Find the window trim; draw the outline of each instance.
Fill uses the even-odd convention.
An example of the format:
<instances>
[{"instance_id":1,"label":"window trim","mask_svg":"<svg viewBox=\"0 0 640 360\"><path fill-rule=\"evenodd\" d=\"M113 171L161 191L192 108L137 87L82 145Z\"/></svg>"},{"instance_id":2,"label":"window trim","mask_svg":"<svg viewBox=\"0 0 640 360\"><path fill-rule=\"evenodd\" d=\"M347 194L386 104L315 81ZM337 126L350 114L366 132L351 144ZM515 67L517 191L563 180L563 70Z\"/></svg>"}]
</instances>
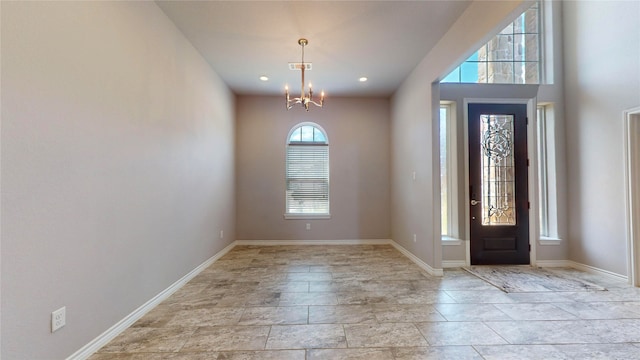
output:
<instances>
[{"instance_id":1,"label":"window trim","mask_svg":"<svg viewBox=\"0 0 640 360\"><path fill-rule=\"evenodd\" d=\"M538 103L536 111L537 125L536 129L537 135L537 142L536 146L538 161L538 202L539 212L538 216L539 222L539 236L538 243L541 245L559 245L562 239L558 235L558 201L555 189L557 189L556 154L556 147L554 127L555 122L553 104L549 103Z\"/></svg>"},{"instance_id":2,"label":"window trim","mask_svg":"<svg viewBox=\"0 0 640 360\"><path fill-rule=\"evenodd\" d=\"M537 108L537 115L538 119L537 128L538 134L537 138L538 164L539 204L540 237L549 237L549 212L548 175L548 163L547 159L548 153L546 119L546 111L544 106L539 105Z\"/></svg>"},{"instance_id":3,"label":"window trim","mask_svg":"<svg viewBox=\"0 0 640 360\"><path fill-rule=\"evenodd\" d=\"M331 219L330 202L331 194L330 181L330 170L329 137L323 127L316 123L312 122L301 122L294 125L288 132L285 143L285 211L283 217L288 220L303 219L307 219L311 220L318 219ZM288 179L287 175L289 158L288 157L288 150L290 145L299 146L327 146L327 195L328 213L290 213L289 210L287 195L287 185ZM301 141L289 141L295 131L304 126L311 126L320 131L324 138L325 142Z\"/></svg>"},{"instance_id":4,"label":"window trim","mask_svg":"<svg viewBox=\"0 0 640 360\"><path fill-rule=\"evenodd\" d=\"M447 117L445 120L445 138L446 143L444 147L446 154L446 161L445 166L447 174L446 181L448 199L446 199L447 211L447 229L442 229L442 219L440 224L441 230L441 240L443 245L461 245L461 240L459 234L459 216L460 212L459 203L458 178L457 127L456 103L449 101L440 101L440 109L446 109ZM441 207L440 211L442 211L442 206L445 200L441 198ZM439 135L440 139L443 136Z\"/></svg>"}]
</instances>

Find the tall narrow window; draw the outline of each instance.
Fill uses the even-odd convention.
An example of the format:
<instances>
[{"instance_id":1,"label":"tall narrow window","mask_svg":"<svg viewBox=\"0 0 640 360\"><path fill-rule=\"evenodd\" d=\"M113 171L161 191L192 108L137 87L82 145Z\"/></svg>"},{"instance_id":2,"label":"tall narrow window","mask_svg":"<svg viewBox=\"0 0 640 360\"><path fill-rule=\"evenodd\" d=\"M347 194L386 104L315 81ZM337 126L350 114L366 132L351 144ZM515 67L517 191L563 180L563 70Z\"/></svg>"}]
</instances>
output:
<instances>
[{"instance_id":1,"label":"tall narrow window","mask_svg":"<svg viewBox=\"0 0 640 360\"><path fill-rule=\"evenodd\" d=\"M558 180L556 170L557 166L556 153L555 117L553 104L540 104L537 108L537 144L538 166L539 208L540 244L547 245L556 245L560 243L558 224L558 203L557 182Z\"/></svg>"},{"instance_id":2,"label":"tall narrow window","mask_svg":"<svg viewBox=\"0 0 640 360\"><path fill-rule=\"evenodd\" d=\"M445 105L440 105L440 168L441 200L441 234L445 236L450 234L449 227L449 200L448 171L448 155L447 146L448 142L447 137L447 128L449 112L449 108Z\"/></svg>"},{"instance_id":3,"label":"tall narrow window","mask_svg":"<svg viewBox=\"0 0 640 360\"><path fill-rule=\"evenodd\" d=\"M442 239L447 241L447 244L452 244L454 240L458 241L458 219L457 174L456 129L455 104L450 102L442 102L440 106L440 117L439 122L440 132L439 136L440 142L440 164L441 206L441 231Z\"/></svg>"},{"instance_id":4,"label":"tall narrow window","mask_svg":"<svg viewBox=\"0 0 640 360\"><path fill-rule=\"evenodd\" d=\"M330 215L329 200L329 144L327 135L319 125L312 123L302 123L297 125L290 131L287 142L286 161L286 218L326 218Z\"/></svg>"},{"instance_id":5,"label":"tall narrow window","mask_svg":"<svg viewBox=\"0 0 640 360\"><path fill-rule=\"evenodd\" d=\"M539 185L540 231L540 235L544 237L549 237L549 216L548 171L548 162L547 153L548 149L547 142L547 129L545 113L545 108L542 106L537 106L538 133L537 140L538 138L539 180Z\"/></svg>"}]
</instances>

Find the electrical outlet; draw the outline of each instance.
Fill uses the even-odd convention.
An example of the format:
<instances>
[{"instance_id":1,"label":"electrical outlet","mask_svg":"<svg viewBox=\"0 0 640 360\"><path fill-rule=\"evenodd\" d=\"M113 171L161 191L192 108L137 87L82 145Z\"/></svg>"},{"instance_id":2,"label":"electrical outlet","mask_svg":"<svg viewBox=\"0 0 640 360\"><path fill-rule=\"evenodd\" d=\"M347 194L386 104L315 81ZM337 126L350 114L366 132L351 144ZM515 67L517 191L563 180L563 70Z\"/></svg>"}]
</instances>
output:
<instances>
[{"instance_id":1,"label":"electrical outlet","mask_svg":"<svg viewBox=\"0 0 640 360\"><path fill-rule=\"evenodd\" d=\"M417 237L416 234L413 234L413 242L415 243L417 241Z\"/></svg>"},{"instance_id":2,"label":"electrical outlet","mask_svg":"<svg viewBox=\"0 0 640 360\"><path fill-rule=\"evenodd\" d=\"M219 234L220 239L223 239L224 235L224 231L222 230L220 230L220 236Z\"/></svg>"},{"instance_id":3,"label":"electrical outlet","mask_svg":"<svg viewBox=\"0 0 640 360\"><path fill-rule=\"evenodd\" d=\"M311 230L311 224L310 223L306 223L306 230Z\"/></svg>"},{"instance_id":4,"label":"electrical outlet","mask_svg":"<svg viewBox=\"0 0 640 360\"><path fill-rule=\"evenodd\" d=\"M66 325L66 307L63 307L51 313L51 332L54 332Z\"/></svg>"}]
</instances>

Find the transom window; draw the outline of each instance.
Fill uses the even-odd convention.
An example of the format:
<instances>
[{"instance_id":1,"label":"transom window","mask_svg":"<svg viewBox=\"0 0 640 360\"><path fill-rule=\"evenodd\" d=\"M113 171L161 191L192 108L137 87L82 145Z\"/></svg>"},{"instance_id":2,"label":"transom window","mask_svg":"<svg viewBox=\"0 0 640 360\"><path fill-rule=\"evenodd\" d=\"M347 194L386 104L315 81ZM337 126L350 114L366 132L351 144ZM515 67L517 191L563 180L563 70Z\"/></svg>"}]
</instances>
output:
<instances>
[{"instance_id":1,"label":"transom window","mask_svg":"<svg viewBox=\"0 0 640 360\"><path fill-rule=\"evenodd\" d=\"M329 201L329 144L327 134L319 125L312 123L302 123L293 127L288 135L286 157L286 207L285 218L328 218L330 214Z\"/></svg>"},{"instance_id":2,"label":"transom window","mask_svg":"<svg viewBox=\"0 0 640 360\"><path fill-rule=\"evenodd\" d=\"M469 57L466 61L456 68L441 81L445 83L499 83L522 84L541 84L541 26L540 5L537 1L533 6L520 15L517 19L506 27L498 34Z\"/></svg>"}]
</instances>

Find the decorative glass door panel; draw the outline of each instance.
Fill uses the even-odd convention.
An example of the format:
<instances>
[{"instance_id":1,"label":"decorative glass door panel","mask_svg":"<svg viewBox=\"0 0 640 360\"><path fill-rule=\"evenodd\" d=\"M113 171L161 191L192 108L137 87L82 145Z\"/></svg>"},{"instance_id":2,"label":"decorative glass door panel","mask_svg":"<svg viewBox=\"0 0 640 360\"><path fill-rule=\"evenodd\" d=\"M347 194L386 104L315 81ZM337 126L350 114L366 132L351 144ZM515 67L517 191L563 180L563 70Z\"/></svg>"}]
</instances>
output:
<instances>
[{"instance_id":1,"label":"decorative glass door panel","mask_svg":"<svg viewBox=\"0 0 640 360\"><path fill-rule=\"evenodd\" d=\"M515 118L511 115L493 115L481 114L480 119L480 129L481 161L482 225L486 226L507 225L516 225L516 212L514 199L515 181L514 170L513 127Z\"/></svg>"},{"instance_id":2,"label":"decorative glass door panel","mask_svg":"<svg viewBox=\"0 0 640 360\"><path fill-rule=\"evenodd\" d=\"M529 253L528 180L526 104L469 104L468 118L469 180L470 250L471 264L529 264Z\"/></svg>"}]
</instances>

